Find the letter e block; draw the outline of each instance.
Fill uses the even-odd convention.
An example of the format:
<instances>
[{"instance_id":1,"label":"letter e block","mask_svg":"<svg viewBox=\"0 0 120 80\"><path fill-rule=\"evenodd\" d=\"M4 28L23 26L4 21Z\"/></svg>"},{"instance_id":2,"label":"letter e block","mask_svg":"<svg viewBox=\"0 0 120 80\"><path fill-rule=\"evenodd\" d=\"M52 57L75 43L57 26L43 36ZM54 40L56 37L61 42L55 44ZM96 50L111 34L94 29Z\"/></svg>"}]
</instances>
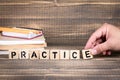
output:
<instances>
[{"instance_id":1,"label":"letter e block","mask_svg":"<svg viewBox=\"0 0 120 80\"><path fill-rule=\"evenodd\" d=\"M59 50L50 50L50 59L59 59Z\"/></svg>"},{"instance_id":2,"label":"letter e block","mask_svg":"<svg viewBox=\"0 0 120 80\"><path fill-rule=\"evenodd\" d=\"M90 49L88 50L82 50L83 59L89 59L93 58L93 54L92 56Z\"/></svg>"},{"instance_id":3,"label":"letter e block","mask_svg":"<svg viewBox=\"0 0 120 80\"><path fill-rule=\"evenodd\" d=\"M78 50L70 50L70 59L80 59L80 51Z\"/></svg>"},{"instance_id":4,"label":"letter e block","mask_svg":"<svg viewBox=\"0 0 120 80\"><path fill-rule=\"evenodd\" d=\"M49 59L49 50L41 50L39 51L40 55L40 59Z\"/></svg>"},{"instance_id":5,"label":"letter e block","mask_svg":"<svg viewBox=\"0 0 120 80\"><path fill-rule=\"evenodd\" d=\"M69 50L60 50L60 59L69 59L70 54Z\"/></svg>"},{"instance_id":6,"label":"letter e block","mask_svg":"<svg viewBox=\"0 0 120 80\"><path fill-rule=\"evenodd\" d=\"M9 59L18 59L19 58L19 54L17 50L9 50Z\"/></svg>"}]
</instances>

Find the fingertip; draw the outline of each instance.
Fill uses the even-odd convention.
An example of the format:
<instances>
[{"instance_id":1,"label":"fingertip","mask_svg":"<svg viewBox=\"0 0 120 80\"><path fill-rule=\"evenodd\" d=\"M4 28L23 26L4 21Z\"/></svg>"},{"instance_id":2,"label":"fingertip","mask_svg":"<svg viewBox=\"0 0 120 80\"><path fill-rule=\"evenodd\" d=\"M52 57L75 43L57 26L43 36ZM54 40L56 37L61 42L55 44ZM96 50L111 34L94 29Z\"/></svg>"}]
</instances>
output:
<instances>
[{"instance_id":1,"label":"fingertip","mask_svg":"<svg viewBox=\"0 0 120 80\"><path fill-rule=\"evenodd\" d=\"M107 52L105 50L102 54L102 55L106 55Z\"/></svg>"},{"instance_id":2,"label":"fingertip","mask_svg":"<svg viewBox=\"0 0 120 80\"><path fill-rule=\"evenodd\" d=\"M107 51L109 52L106 54L111 55L111 51Z\"/></svg>"},{"instance_id":3,"label":"fingertip","mask_svg":"<svg viewBox=\"0 0 120 80\"><path fill-rule=\"evenodd\" d=\"M92 55L97 55L98 53L96 52L98 51L94 49L90 49Z\"/></svg>"}]
</instances>

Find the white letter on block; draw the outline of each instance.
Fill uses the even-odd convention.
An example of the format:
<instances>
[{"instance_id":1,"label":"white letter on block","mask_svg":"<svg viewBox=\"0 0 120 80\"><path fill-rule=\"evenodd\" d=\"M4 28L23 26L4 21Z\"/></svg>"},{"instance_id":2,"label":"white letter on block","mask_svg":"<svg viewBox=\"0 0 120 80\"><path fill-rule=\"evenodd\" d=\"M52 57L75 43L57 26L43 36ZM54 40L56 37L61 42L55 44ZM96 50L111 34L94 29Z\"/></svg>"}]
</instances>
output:
<instances>
[{"instance_id":1,"label":"white letter on block","mask_svg":"<svg viewBox=\"0 0 120 80\"><path fill-rule=\"evenodd\" d=\"M50 50L50 59L59 59L59 50Z\"/></svg>"},{"instance_id":2,"label":"white letter on block","mask_svg":"<svg viewBox=\"0 0 120 80\"><path fill-rule=\"evenodd\" d=\"M40 52L40 59L49 59L49 50L40 50L39 54Z\"/></svg>"},{"instance_id":3,"label":"white letter on block","mask_svg":"<svg viewBox=\"0 0 120 80\"><path fill-rule=\"evenodd\" d=\"M89 59L93 58L93 56L90 51L90 49L88 50L82 50L83 59Z\"/></svg>"},{"instance_id":4,"label":"white letter on block","mask_svg":"<svg viewBox=\"0 0 120 80\"><path fill-rule=\"evenodd\" d=\"M69 53L70 55L69 51L70 50L60 50L60 59L69 59Z\"/></svg>"},{"instance_id":5,"label":"white letter on block","mask_svg":"<svg viewBox=\"0 0 120 80\"><path fill-rule=\"evenodd\" d=\"M39 54L38 50L29 50L29 55L30 59L39 59Z\"/></svg>"},{"instance_id":6,"label":"white letter on block","mask_svg":"<svg viewBox=\"0 0 120 80\"><path fill-rule=\"evenodd\" d=\"M70 59L80 59L80 51L78 50L70 50Z\"/></svg>"},{"instance_id":7,"label":"white letter on block","mask_svg":"<svg viewBox=\"0 0 120 80\"><path fill-rule=\"evenodd\" d=\"M19 55L17 54L19 54L17 50L10 50L9 53L9 59L18 59L19 57Z\"/></svg>"},{"instance_id":8,"label":"white letter on block","mask_svg":"<svg viewBox=\"0 0 120 80\"><path fill-rule=\"evenodd\" d=\"M19 58L22 59L28 59L29 57L29 51L27 50L19 50Z\"/></svg>"}]
</instances>

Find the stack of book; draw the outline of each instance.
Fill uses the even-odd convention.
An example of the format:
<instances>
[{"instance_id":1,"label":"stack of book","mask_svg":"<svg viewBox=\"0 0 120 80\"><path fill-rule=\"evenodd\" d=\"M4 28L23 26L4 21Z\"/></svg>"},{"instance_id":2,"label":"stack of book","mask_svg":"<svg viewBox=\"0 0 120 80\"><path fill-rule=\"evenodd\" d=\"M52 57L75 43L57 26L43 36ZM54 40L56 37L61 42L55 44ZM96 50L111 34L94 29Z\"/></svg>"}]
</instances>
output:
<instances>
[{"instance_id":1,"label":"stack of book","mask_svg":"<svg viewBox=\"0 0 120 80\"><path fill-rule=\"evenodd\" d=\"M25 28L19 27L21 28L11 27L13 28L9 27L0 27L0 33L1 31L0 36L0 50L4 50L19 49L28 49L41 48L45 48L47 45L47 43L46 43L44 35L42 30L41 29L37 30L39 29L31 29Z\"/></svg>"}]
</instances>

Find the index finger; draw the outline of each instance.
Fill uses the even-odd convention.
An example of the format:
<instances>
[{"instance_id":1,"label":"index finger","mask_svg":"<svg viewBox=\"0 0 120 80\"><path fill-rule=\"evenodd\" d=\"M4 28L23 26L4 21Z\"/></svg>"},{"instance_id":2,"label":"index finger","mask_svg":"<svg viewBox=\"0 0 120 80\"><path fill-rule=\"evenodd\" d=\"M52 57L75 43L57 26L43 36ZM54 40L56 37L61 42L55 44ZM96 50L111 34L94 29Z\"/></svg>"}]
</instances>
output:
<instances>
[{"instance_id":1,"label":"index finger","mask_svg":"<svg viewBox=\"0 0 120 80\"><path fill-rule=\"evenodd\" d=\"M89 49L93 47L92 46L96 43L97 39L99 39L103 36L107 36L106 35L107 30L105 26L104 28L104 24L103 26L93 33L89 39L86 44L85 49Z\"/></svg>"}]
</instances>

